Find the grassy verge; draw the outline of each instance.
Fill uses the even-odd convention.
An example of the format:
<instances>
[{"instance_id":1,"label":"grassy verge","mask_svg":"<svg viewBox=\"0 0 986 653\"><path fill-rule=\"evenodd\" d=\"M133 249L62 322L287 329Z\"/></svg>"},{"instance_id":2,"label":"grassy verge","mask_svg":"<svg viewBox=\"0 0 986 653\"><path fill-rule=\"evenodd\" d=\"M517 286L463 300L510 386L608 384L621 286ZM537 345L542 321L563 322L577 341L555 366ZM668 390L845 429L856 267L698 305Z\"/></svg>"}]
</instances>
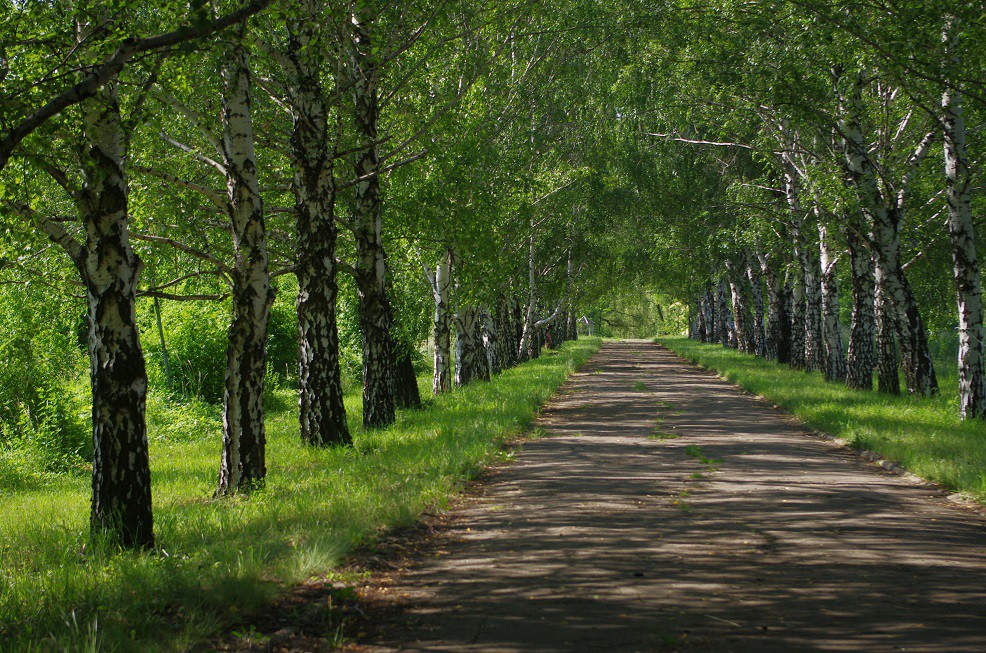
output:
<instances>
[{"instance_id":1,"label":"grassy verge","mask_svg":"<svg viewBox=\"0 0 986 653\"><path fill-rule=\"evenodd\" d=\"M425 510L442 506L464 480L475 475L500 449L504 441L520 433L564 379L599 347L598 338L575 341L504 373L489 383L477 383L437 398L424 410L403 412L392 428L367 432L358 427L361 418L356 395L347 402L356 446L327 450L304 448L299 441L293 399L288 392L274 398L268 424L268 486L248 498L211 501L219 458L218 424L199 415L188 424L201 432L176 434L173 419L166 425L152 422L152 470L158 550L149 554L115 553L87 541L88 485L86 477L63 476L45 488L0 495L0 650L188 650L243 612L268 602L281 588L317 574L328 573L355 547L372 540L385 530L411 523Z\"/></svg>"},{"instance_id":2,"label":"grassy verge","mask_svg":"<svg viewBox=\"0 0 986 653\"><path fill-rule=\"evenodd\" d=\"M874 451L924 478L937 482L950 489L967 493L981 503L986 503L986 421L961 422L958 418L957 384L949 380L942 383L942 395L931 400L907 397L892 397L873 392L851 390L840 384L825 382L819 373L807 373L716 345L699 343L683 337L661 336L658 342L702 367L715 370L734 383L771 401L815 428L846 440L855 448Z\"/></svg>"}]
</instances>

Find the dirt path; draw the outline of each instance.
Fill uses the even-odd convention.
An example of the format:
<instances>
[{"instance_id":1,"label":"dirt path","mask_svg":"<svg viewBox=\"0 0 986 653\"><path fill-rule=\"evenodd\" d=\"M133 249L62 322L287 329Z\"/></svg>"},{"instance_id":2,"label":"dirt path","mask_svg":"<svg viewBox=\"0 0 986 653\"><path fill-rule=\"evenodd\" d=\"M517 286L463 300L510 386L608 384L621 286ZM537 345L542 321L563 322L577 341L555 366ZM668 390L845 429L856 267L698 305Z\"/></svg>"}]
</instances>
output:
<instances>
[{"instance_id":1,"label":"dirt path","mask_svg":"<svg viewBox=\"0 0 986 653\"><path fill-rule=\"evenodd\" d=\"M589 365L569 382L540 420L555 435L526 445L513 464L497 469L478 495L453 511L449 528L426 554L373 593L369 617L376 624L358 651L986 651L986 519L949 505L935 490L918 486L811 436L771 408L653 344L635 341L605 344Z\"/></svg>"}]
</instances>

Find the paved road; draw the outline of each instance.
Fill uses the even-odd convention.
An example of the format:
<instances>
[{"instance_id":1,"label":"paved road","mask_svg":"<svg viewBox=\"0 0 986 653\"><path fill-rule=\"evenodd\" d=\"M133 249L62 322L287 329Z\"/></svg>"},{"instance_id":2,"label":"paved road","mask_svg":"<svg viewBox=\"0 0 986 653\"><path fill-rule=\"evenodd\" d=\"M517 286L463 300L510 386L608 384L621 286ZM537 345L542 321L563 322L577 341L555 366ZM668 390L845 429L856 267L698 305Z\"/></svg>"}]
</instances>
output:
<instances>
[{"instance_id":1,"label":"paved road","mask_svg":"<svg viewBox=\"0 0 986 653\"><path fill-rule=\"evenodd\" d=\"M370 651L986 651L986 519L950 505L939 494L879 468L810 435L775 410L653 344L641 341L607 342L542 415L540 425L555 435L527 444L514 463L497 469L477 495L454 510L448 531L380 596L396 596L395 608L380 611L379 622L359 649Z\"/></svg>"}]
</instances>

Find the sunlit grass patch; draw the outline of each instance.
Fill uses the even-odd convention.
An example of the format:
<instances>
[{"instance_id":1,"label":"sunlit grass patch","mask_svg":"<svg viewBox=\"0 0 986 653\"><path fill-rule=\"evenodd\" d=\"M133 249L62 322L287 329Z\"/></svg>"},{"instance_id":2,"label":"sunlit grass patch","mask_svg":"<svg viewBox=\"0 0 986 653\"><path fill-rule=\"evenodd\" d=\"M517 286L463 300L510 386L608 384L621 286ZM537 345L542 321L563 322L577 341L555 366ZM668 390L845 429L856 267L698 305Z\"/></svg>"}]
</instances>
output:
<instances>
[{"instance_id":1,"label":"sunlit grass patch","mask_svg":"<svg viewBox=\"0 0 986 653\"><path fill-rule=\"evenodd\" d=\"M355 446L329 449L308 448L300 443L293 394L283 388L268 418L268 477L265 489L246 497L212 501L219 463L218 416L208 406L168 407L168 416L149 419L157 550L150 553L121 553L88 538L89 480L80 475L59 475L47 487L16 491L0 496L0 650L108 650L131 651L199 650L202 639L270 601L285 585L333 570L355 547L371 542L389 529L413 523L423 512L443 507L466 479L472 478L497 457L504 443L521 435L556 388L600 346L598 338L566 343L561 349L507 371L490 382L475 383L430 401L424 410L402 412L394 427L369 432L362 429L359 395L345 397ZM182 427L202 431L186 434Z\"/></svg>"},{"instance_id":2,"label":"sunlit grass patch","mask_svg":"<svg viewBox=\"0 0 986 653\"><path fill-rule=\"evenodd\" d=\"M717 471L722 462L722 459L713 459L708 457L698 445L689 445L685 447L684 452L689 456L706 466L707 471L712 472Z\"/></svg>"},{"instance_id":3,"label":"sunlit grass patch","mask_svg":"<svg viewBox=\"0 0 986 653\"><path fill-rule=\"evenodd\" d=\"M661 344L701 366L718 371L722 376L759 395L802 419L812 427L845 440L853 447L871 450L921 476L939 483L947 488L968 493L980 502L986 502L986 422L974 420L963 422L958 419L957 385L952 375L945 376L940 397L923 399L907 396L893 397L870 391L852 390L841 384L825 382L820 374L800 371L717 345L699 343L683 337L668 336L657 339Z\"/></svg>"}]
</instances>

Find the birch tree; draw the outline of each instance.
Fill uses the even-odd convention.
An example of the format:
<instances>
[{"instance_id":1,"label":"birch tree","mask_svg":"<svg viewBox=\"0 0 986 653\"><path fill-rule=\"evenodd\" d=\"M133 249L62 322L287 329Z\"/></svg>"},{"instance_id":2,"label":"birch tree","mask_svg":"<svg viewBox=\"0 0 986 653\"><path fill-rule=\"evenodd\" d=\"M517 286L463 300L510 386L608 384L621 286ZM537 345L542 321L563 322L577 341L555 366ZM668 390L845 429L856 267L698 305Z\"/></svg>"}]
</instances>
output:
<instances>
[{"instance_id":1,"label":"birch tree","mask_svg":"<svg viewBox=\"0 0 986 653\"><path fill-rule=\"evenodd\" d=\"M986 371L984 362L982 285L976 250L975 229L971 204L971 168L966 146L966 131L961 90L946 87L941 97L941 118L946 185L947 223L951 247L958 308L959 364L959 392L960 414L963 419L986 417ZM958 29L952 16L943 36L949 51L954 50L954 42ZM950 62L954 68L956 62Z\"/></svg>"},{"instance_id":2,"label":"birch tree","mask_svg":"<svg viewBox=\"0 0 986 653\"><path fill-rule=\"evenodd\" d=\"M336 307L338 291L336 253L337 232L335 163L339 145L330 132L330 102L323 84L323 68L333 66L324 34L326 18L319 4L305 0L286 18L287 38L285 57L278 57L286 77L287 97L293 120L291 143L294 166L293 188L295 199L297 252L294 268L299 287L297 306L299 342L299 412L302 441L314 445L347 444L351 442L343 400Z\"/></svg>"},{"instance_id":3,"label":"birch tree","mask_svg":"<svg viewBox=\"0 0 986 653\"><path fill-rule=\"evenodd\" d=\"M223 82L221 150L225 169L229 217L236 259L232 271L232 315L227 353L223 418L223 447L217 494L227 494L250 489L262 483L266 474L266 439L263 402L265 375L267 328L271 305L274 299L268 267L267 240L263 200L260 194L251 105L251 86L249 62L243 40L245 28L227 51L222 73Z\"/></svg>"},{"instance_id":4,"label":"birch tree","mask_svg":"<svg viewBox=\"0 0 986 653\"><path fill-rule=\"evenodd\" d=\"M866 73L860 72L852 83L851 90L842 97L842 131L845 141L845 164L859 195L860 208L867 221L869 247L874 254L876 283L882 300L877 307L891 309L893 322L900 339L908 391L923 396L930 396L938 392L938 386L923 321L900 260L900 231L910 184L918 167L926 156L933 141L934 133L930 131L920 139L904 166L904 171L897 180L892 180L890 171L878 167L872 155L873 148L864 138L861 115L862 94ZM907 117L893 135L895 140L907 133ZM889 355L891 348L888 343L881 349L881 355ZM889 374L889 361L881 367ZM884 324L884 343L887 336ZM883 88L882 93L893 93Z\"/></svg>"}]
</instances>

